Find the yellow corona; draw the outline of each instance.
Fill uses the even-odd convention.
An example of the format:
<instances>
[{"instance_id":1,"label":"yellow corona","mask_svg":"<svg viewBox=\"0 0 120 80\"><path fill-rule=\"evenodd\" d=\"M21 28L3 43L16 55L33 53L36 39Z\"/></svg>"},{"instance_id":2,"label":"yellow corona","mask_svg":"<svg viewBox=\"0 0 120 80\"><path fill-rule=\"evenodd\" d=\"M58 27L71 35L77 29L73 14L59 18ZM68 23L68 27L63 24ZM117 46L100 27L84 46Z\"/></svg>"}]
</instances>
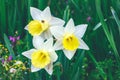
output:
<instances>
[{"instance_id":1,"label":"yellow corona","mask_svg":"<svg viewBox=\"0 0 120 80\"><path fill-rule=\"evenodd\" d=\"M39 50L34 52L33 53L31 57L33 57L31 59L32 65L36 67L37 68L45 68L45 66L46 66L50 63L50 59L49 52L43 50Z\"/></svg>"},{"instance_id":2,"label":"yellow corona","mask_svg":"<svg viewBox=\"0 0 120 80\"><path fill-rule=\"evenodd\" d=\"M63 37L62 44L63 42L63 47L67 50L73 50L77 49L80 44L80 43L77 37L73 34L67 34Z\"/></svg>"}]
</instances>

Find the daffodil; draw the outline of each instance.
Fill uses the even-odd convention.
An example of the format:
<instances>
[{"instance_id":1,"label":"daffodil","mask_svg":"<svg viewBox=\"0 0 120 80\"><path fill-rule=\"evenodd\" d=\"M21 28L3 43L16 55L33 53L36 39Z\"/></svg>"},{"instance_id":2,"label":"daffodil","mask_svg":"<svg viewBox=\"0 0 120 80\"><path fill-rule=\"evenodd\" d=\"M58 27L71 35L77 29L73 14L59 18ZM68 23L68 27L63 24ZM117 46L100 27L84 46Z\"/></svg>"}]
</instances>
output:
<instances>
[{"instance_id":1,"label":"daffodil","mask_svg":"<svg viewBox=\"0 0 120 80\"><path fill-rule=\"evenodd\" d=\"M30 7L30 12L33 19L34 20L30 21L30 23L25 27L26 31L27 29L28 31L31 35L36 36L41 35L41 36L45 38L43 39L50 39L48 38L52 37L52 35L49 28L55 26L63 26L65 22L63 22L65 21L59 18L53 17L51 14L50 9L51 8L47 7L42 11L36 8L32 7Z\"/></svg>"},{"instance_id":2,"label":"daffodil","mask_svg":"<svg viewBox=\"0 0 120 80\"><path fill-rule=\"evenodd\" d=\"M51 75L53 71L53 62L55 62L56 61L58 57L55 51L54 52L53 43L53 38L48 39L45 43L44 40L39 36L35 36L33 39L33 45L35 48L36 49L32 49L24 52L22 54L28 58L31 59L31 65L32 63L31 67L31 71L34 72L35 72L41 69L44 69Z\"/></svg>"},{"instance_id":3,"label":"daffodil","mask_svg":"<svg viewBox=\"0 0 120 80\"><path fill-rule=\"evenodd\" d=\"M51 32L57 40L55 44L54 45L55 50L59 50L63 49L63 51L65 55L68 59L71 59L74 55L77 49L82 49L89 50L88 46L87 46L83 40L81 39L83 36L86 30L87 26L86 24L82 24L77 26L74 25L73 19L70 19L66 25L65 27L58 27L60 26L52 27L50 28Z\"/></svg>"}]
</instances>

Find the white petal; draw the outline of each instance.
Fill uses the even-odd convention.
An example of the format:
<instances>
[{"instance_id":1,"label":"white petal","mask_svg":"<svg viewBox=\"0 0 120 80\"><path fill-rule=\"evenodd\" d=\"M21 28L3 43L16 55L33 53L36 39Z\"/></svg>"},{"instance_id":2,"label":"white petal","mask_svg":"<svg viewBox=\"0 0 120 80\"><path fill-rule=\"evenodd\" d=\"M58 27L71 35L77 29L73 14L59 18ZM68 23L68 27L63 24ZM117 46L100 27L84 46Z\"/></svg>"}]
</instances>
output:
<instances>
[{"instance_id":1,"label":"white petal","mask_svg":"<svg viewBox=\"0 0 120 80\"><path fill-rule=\"evenodd\" d=\"M79 25L75 27L75 34L76 36L81 38L81 36L82 38L87 28L87 24L81 24L83 25Z\"/></svg>"},{"instance_id":2,"label":"white petal","mask_svg":"<svg viewBox=\"0 0 120 80\"><path fill-rule=\"evenodd\" d=\"M36 72L40 70L40 68L37 68L32 65L31 66L31 72Z\"/></svg>"},{"instance_id":3,"label":"white petal","mask_svg":"<svg viewBox=\"0 0 120 80\"><path fill-rule=\"evenodd\" d=\"M82 49L89 50L89 48L85 42L81 39L80 40L80 44L79 49Z\"/></svg>"},{"instance_id":4,"label":"white petal","mask_svg":"<svg viewBox=\"0 0 120 80\"><path fill-rule=\"evenodd\" d=\"M41 15L43 19L49 22L51 19L51 15L50 8L48 7L46 7L42 13L41 11Z\"/></svg>"},{"instance_id":5,"label":"white petal","mask_svg":"<svg viewBox=\"0 0 120 80\"><path fill-rule=\"evenodd\" d=\"M44 39L42 37L38 36L34 36L33 39L33 45L36 49L40 49L43 43L44 43Z\"/></svg>"},{"instance_id":6,"label":"white petal","mask_svg":"<svg viewBox=\"0 0 120 80\"><path fill-rule=\"evenodd\" d=\"M42 19L41 12L39 9L32 7L30 7L30 11L31 15L34 20L41 20Z\"/></svg>"},{"instance_id":7,"label":"white petal","mask_svg":"<svg viewBox=\"0 0 120 80\"><path fill-rule=\"evenodd\" d=\"M45 67L45 69L51 76L53 72L53 63L51 63Z\"/></svg>"},{"instance_id":8,"label":"white petal","mask_svg":"<svg viewBox=\"0 0 120 80\"><path fill-rule=\"evenodd\" d=\"M62 39L63 37L64 31L64 27L60 26L53 26L55 27L50 27L50 32L51 30L52 36L53 34L55 38L58 39Z\"/></svg>"},{"instance_id":9,"label":"white petal","mask_svg":"<svg viewBox=\"0 0 120 80\"><path fill-rule=\"evenodd\" d=\"M53 17L52 18L50 22L50 26L63 26L65 23L65 21L59 18Z\"/></svg>"},{"instance_id":10,"label":"white petal","mask_svg":"<svg viewBox=\"0 0 120 80\"><path fill-rule=\"evenodd\" d=\"M70 19L66 25L65 29L65 33L74 33L75 29L74 23L73 19Z\"/></svg>"},{"instance_id":11,"label":"white petal","mask_svg":"<svg viewBox=\"0 0 120 80\"><path fill-rule=\"evenodd\" d=\"M27 30L28 30L28 25L26 25L24 29Z\"/></svg>"},{"instance_id":12,"label":"white petal","mask_svg":"<svg viewBox=\"0 0 120 80\"><path fill-rule=\"evenodd\" d=\"M52 37L52 35L50 31L50 29L48 29L44 32L43 33L42 35L44 39L48 39Z\"/></svg>"},{"instance_id":13,"label":"white petal","mask_svg":"<svg viewBox=\"0 0 120 80\"><path fill-rule=\"evenodd\" d=\"M53 50L53 38L48 39L43 45L42 48L46 50L50 50L48 51Z\"/></svg>"},{"instance_id":14,"label":"white petal","mask_svg":"<svg viewBox=\"0 0 120 80\"><path fill-rule=\"evenodd\" d=\"M64 50L63 51L66 57L70 60L71 60L74 55L76 51L77 50L72 51Z\"/></svg>"},{"instance_id":15,"label":"white petal","mask_svg":"<svg viewBox=\"0 0 120 80\"><path fill-rule=\"evenodd\" d=\"M36 49L33 49L26 51L21 54L28 58L31 59L31 55L35 50Z\"/></svg>"},{"instance_id":16,"label":"white petal","mask_svg":"<svg viewBox=\"0 0 120 80\"><path fill-rule=\"evenodd\" d=\"M58 58L57 53L55 51L51 51L50 54L50 55L52 62L55 62Z\"/></svg>"},{"instance_id":17,"label":"white petal","mask_svg":"<svg viewBox=\"0 0 120 80\"><path fill-rule=\"evenodd\" d=\"M55 50L59 50L63 49L62 41L57 40L54 45L54 48Z\"/></svg>"}]
</instances>

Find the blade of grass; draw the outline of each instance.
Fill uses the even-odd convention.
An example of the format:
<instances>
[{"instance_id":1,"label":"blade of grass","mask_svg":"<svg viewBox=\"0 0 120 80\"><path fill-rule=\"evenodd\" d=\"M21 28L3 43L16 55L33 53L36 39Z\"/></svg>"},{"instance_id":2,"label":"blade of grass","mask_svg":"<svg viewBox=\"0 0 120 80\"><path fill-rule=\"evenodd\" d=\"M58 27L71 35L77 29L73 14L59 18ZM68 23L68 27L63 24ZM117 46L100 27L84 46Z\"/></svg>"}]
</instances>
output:
<instances>
[{"instance_id":1,"label":"blade of grass","mask_svg":"<svg viewBox=\"0 0 120 80\"><path fill-rule=\"evenodd\" d=\"M3 36L6 30L6 13L5 0L0 0L0 30L1 36Z\"/></svg>"},{"instance_id":2,"label":"blade of grass","mask_svg":"<svg viewBox=\"0 0 120 80\"><path fill-rule=\"evenodd\" d=\"M15 59L15 55L10 43L10 42L7 36L6 35L5 33L4 35L4 39L6 46L7 47L9 52L10 52L10 54L13 58L14 59Z\"/></svg>"},{"instance_id":3,"label":"blade of grass","mask_svg":"<svg viewBox=\"0 0 120 80\"><path fill-rule=\"evenodd\" d=\"M27 49L30 49L31 44L30 46L31 43L31 39L30 41L31 37L30 35L27 31L26 33L26 37L27 43ZM28 13L27 11L28 16L27 17L28 22L29 22L31 18L30 15L30 10L31 4L31 0L28 0L28 6L27 4Z\"/></svg>"},{"instance_id":4,"label":"blade of grass","mask_svg":"<svg viewBox=\"0 0 120 80\"><path fill-rule=\"evenodd\" d=\"M80 12L80 9L77 3L73 0L71 0L71 1L79 12Z\"/></svg>"},{"instance_id":5,"label":"blade of grass","mask_svg":"<svg viewBox=\"0 0 120 80\"><path fill-rule=\"evenodd\" d=\"M80 77L80 70L82 69L79 66L77 70L73 80L80 80L79 77ZM81 80L82 80L82 79Z\"/></svg>"},{"instance_id":6,"label":"blade of grass","mask_svg":"<svg viewBox=\"0 0 120 80\"><path fill-rule=\"evenodd\" d=\"M68 5L64 11L63 19L64 19L66 23L69 19L70 13L70 11L69 6Z\"/></svg>"},{"instance_id":7,"label":"blade of grass","mask_svg":"<svg viewBox=\"0 0 120 80\"><path fill-rule=\"evenodd\" d=\"M111 11L114 18L118 26L119 34L120 36L120 21L117 14L113 8L111 6Z\"/></svg>"},{"instance_id":8,"label":"blade of grass","mask_svg":"<svg viewBox=\"0 0 120 80\"><path fill-rule=\"evenodd\" d=\"M17 10L16 12L17 7L16 9L17 5L17 0L16 0L14 4L15 5L13 14L15 15L11 18L12 22L12 29L14 34L15 29L16 25L15 27L16 19Z\"/></svg>"},{"instance_id":9,"label":"blade of grass","mask_svg":"<svg viewBox=\"0 0 120 80\"><path fill-rule=\"evenodd\" d=\"M74 67L73 71L71 73L71 78L69 79L74 80L75 79L76 73L78 69L78 68L82 67L82 63L84 56L85 51L84 50L80 53L78 50L78 55L79 53L77 60L74 65L73 67ZM74 77L73 78L73 76L74 76Z\"/></svg>"},{"instance_id":10,"label":"blade of grass","mask_svg":"<svg viewBox=\"0 0 120 80\"><path fill-rule=\"evenodd\" d=\"M94 32L96 30L102 25L100 21L93 29ZM107 19L104 19L104 21L107 21Z\"/></svg>"},{"instance_id":11,"label":"blade of grass","mask_svg":"<svg viewBox=\"0 0 120 80\"><path fill-rule=\"evenodd\" d=\"M28 22L29 22L31 18L30 17L30 10L31 4L31 0L28 0L27 10L28 8L27 14L28 14L27 18Z\"/></svg>"}]
</instances>

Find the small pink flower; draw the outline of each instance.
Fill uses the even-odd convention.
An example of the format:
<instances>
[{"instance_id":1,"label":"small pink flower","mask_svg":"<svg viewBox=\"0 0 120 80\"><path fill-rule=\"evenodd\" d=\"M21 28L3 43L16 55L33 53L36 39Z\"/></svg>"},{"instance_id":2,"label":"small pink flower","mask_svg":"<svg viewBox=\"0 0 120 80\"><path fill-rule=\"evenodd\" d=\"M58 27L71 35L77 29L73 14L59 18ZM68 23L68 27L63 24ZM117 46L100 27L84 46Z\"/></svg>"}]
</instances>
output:
<instances>
[{"instance_id":1,"label":"small pink flower","mask_svg":"<svg viewBox=\"0 0 120 80\"><path fill-rule=\"evenodd\" d=\"M13 42L13 43L16 42L16 38L11 36L9 36L9 40Z\"/></svg>"},{"instance_id":2,"label":"small pink flower","mask_svg":"<svg viewBox=\"0 0 120 80\"><path fill-rule=\"evenodd\" d=\"M91 17L89 15L86 20L88 21L86 22L90 22L91 21Z\"/></svg>"},{"instance_id":3,"label":"small pink flower","mask_svg":"<svg viewBox=\"0 0 120 80\"><path fill-rule=\"evenodd\" d=\"M9 40L13 43L14 43L21 38L20 37L20 36L15 37L13 36L9 36Z\"/></svg>"},{"instance_id":4,"label":"small pink flower","mask_svg":"<svg viewBox=\"0 0 120 80\"><path fill-rule=\"evenodd\" d=\"M20 36L17 36L16 39L19 40L20 38Z\"/></svg>"},{"instance_id":5,"label":"small pink flower","mask_svg":"<svg viewBox=\"0 0 120 80\"><path fill-rule=\"evenodd\" d=\"M12 60L12 56L9 56L7 60L7 61L11 61Z\"/></svg>"},{"instance_id":6,"label":"small pink flower","mask_svg":"<svg viewBox=\"0 0 120 80\"><path fill-rule=\"evenodd\" d=\"M2 60L2 64L4 64L5 60L3 58Z\"/></svg>"}]
</instances>

